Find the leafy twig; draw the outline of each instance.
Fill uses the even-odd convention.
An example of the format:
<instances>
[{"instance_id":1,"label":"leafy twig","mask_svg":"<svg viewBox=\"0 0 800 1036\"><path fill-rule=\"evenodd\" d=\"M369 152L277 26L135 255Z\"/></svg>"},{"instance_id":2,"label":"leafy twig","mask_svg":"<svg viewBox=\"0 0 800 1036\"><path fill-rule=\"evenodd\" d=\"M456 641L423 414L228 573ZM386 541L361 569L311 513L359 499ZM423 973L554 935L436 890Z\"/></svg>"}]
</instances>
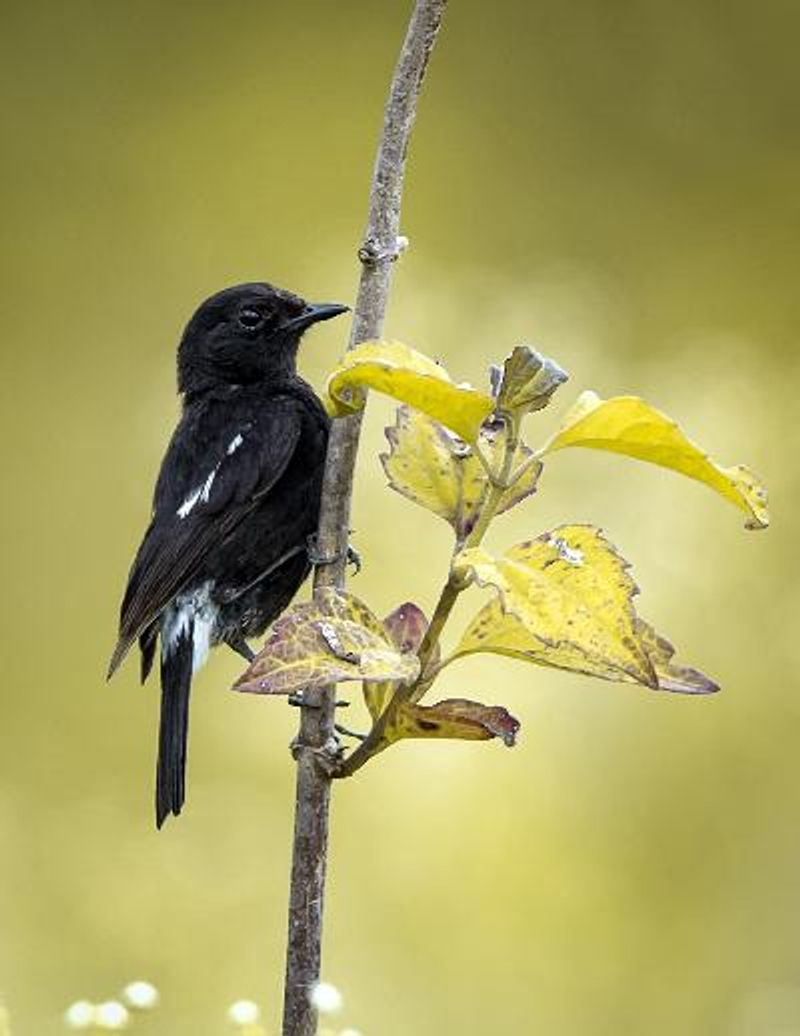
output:
<instances>
[{"instance_id":1,"label":"leafy twig","mask_svg":"<svg viewBox=\"0 0 800 1036\"><path fill-rule=\"evenodd\" d=\"M325 762L334 743L335 688L328 687L307 696L296 742L297 773L283 1028L284 1036L311 1036L316 1030L316 1013L308 994L320 975L322 918L327 851L330 780ZM390 88L371 190L367 228L359 253L362 269L349 346L380 336L391 283L392 265L400 250L400 213L406 154L420 89L446 6L446 0L417 0ZM360 415L335 421L328 450L317 548L322 557L330 559L315 570L315 588L344 586L353 476L360 431Z\"/></svg>"},{"instance_id":2,"label":"leafy twig","mask_svg":"<svg viewBox=\"0 0 800 1036\"><path fill-rule=\"evenodd\" d=\"M442 632L460 594L466 588L460 577L452 570L442 590L418 653L421 674L413 684L399 687L368 735L354 751L336 767L335 777L350 777L383 747L384 732L392 723L403 705L421 700L436 674L429 670ZM500 473L492 483L490 491L481 508L476 524L466 542L465 547L475 547L479 545L500 504L504 492L516 480L511 473L519 442L519 422L514 414L497 413L497 417L503 421L505 432L505 445Z\"/></svg>"}]
</instances>

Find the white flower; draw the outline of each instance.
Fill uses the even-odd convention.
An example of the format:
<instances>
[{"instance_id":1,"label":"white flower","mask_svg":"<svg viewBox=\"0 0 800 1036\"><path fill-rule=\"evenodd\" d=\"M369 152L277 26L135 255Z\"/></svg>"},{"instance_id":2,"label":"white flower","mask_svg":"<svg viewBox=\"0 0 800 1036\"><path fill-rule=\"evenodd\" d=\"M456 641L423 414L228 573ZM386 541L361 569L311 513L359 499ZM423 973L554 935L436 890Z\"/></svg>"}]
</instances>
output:
<instances>
[{"instance_id":1,"label":"white flower","mask_svg":"<svg viewBox=\"0 0 800 1036\"><path fill-rule=\"evenodd\" d=\"M111 1000L97 1005L94 1011L94 1022L100 1028L115 1030L123 1029L129 1024L130 1016L126 1007L118 1001Z\"/></svg>"},{"instance_id":2,"label":"white flower","mask_svg":"<svg viewBox=\"0 0 800 1036\"><path fill-rule=\"evenodd\" d=\"M332 984L325 982L319 982L312 989L310 993L310 1003L322 1014L334 1013L340 1010L343 1004L343 997L339 990Z\"/></svg>"},{"instance_id":3,"label":"white flower","mask_svg":"<svg viewBox=\"0 0 800 1036\"><path fill-rule=\"evenodd\" d=\"M82 1000L74 1003L67 1009L64 1015L64 1022L67 1028L74 1030L80 1030L87 1029L94 1024L95 1009L93 1004L86 1000Z\"/></svg>"},{"instance_id":4,"label":"white flower","mask_svg":"<svg viewBox=\"0 0 800 1036\"><path fill-rule=\"evenodd\" d=\"M347 1028L340 1031L339 1036L362 1036L361 1031L351 1028Z\"/></svg>"},{"instance_id":5,"label":"white flower","mask_svg":"<svg viewBox=\"0 0 800 1036\"><path fill-rule=\"evenodd\" d=\"M150 1010L157 1006L160 998L159 993L155 986L148 982L139 979L128 984L123 991L123 998L130 1007L137 1010Z\"/></svg>"},{"instance_id":6,"label":"white flower","mask_svg":"<svg viewBox=\"0 0 800 1036\"><path fill-rule=\"evenodd\" d=\"M242 1026L256 1024L260 1018L260 1010L258 1006L255 1002L248 1000L239 1000L230 1005L227 1014L228 1018L232 1023Z\"/></svg>"}]
</instances>

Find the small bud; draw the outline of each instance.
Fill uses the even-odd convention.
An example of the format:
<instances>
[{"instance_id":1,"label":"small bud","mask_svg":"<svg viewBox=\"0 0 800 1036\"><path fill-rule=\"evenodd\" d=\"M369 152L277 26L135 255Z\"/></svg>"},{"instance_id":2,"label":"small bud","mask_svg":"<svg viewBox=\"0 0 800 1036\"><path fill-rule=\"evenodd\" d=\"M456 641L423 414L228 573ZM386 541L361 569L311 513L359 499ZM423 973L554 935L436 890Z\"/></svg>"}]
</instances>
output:
<instances>
[{"instance_id":1,"label":"small bud","mask_svg":"<svg viewBox=\"0 0 800 1036\"><path fill-rule=\"evenodd\" d=\"M110 1000L97 1005L94 1012L94 1023L100 1028L112 1030L120 1030L127 1027L130 1021L130 1016L126 1007L118 1001Z\"/></svg>"},{"instance_id":2,"label":"small bud","mask_svg":"<svg viewBox=\"0 0 800 1036\"><path fill-rule=\"evenodd\" d=\"M343 1004L343 997L339 990L332 984L325 982L319 982L310 991L310 1001L313 1007L322 1014L334 1013L340 1010Z\"/></svg>"},{"instance_id":3,"label":"small bud","mask_svg":"<svg viewBox=\"0 0 800 1036\"><path fill-rule=\"evenodd\" d=\"M235 1025L244 1026L256 1024L260 1018L260 1009L255 1002L248 1000L239 1000L230 1005L227 1014L228 1019Z\"/></svg>"},{"instance_id":4,"label":"small bud","mask_svg":"<svg viewBox=\"0 0 800 1036\"><path fill-rule=\"evenodd\" d=\"M64 1015L64 1023L67 1028L73 1030L84 1030L89 1028L93 1025L95 1016L95 1009L93 1004L86 1000L82 1000L74 1003L67 1009Z\"/></svg>"},{"instance_id":5,"label":"small bud","mask_svg":"<svg viewBox=\"0 0 800 1036\"><path fill-rule=\"evenodd\" d=\"M149 982L137 980L127 984L122 993L124 1001L133 1009L142 1011L151 1010L158 1005L160 997L157 988Z\"/></svg>"}]
</instances>

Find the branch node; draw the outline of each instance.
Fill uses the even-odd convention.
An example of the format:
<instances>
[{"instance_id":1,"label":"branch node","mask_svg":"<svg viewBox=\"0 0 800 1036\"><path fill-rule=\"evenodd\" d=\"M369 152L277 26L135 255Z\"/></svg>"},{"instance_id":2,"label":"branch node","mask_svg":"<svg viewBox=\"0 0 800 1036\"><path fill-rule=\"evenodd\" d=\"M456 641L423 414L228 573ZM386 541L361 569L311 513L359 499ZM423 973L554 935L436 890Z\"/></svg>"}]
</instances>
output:
<instances>
[{"instance_id":1,"label":"branch node","mask_svg":"<svg viewBox=\"0 0 800 1036\"><path fill-rule=\"evenodd\" d=\"M357 254L361 263L366 266L376 266L382 262L395 262L399 257L409 246L409 238L403 235L398 235L392 248L385 249L381 248L379 242L372 238L365 240L359 249Z\"/></svg>"},{"instance_id":2,"label":"branch node","mask_svg":"<svg viewBox=\"0 0 800 1036\"><path fill-rule=\"evenodd\" d=\"M310 755L318 769L328 778L332 777L338 768L343 758L344 750L338 739L334 736L329 737L324 744L320 747L305 743L297 736L292 741L289 746L290 753L295 761L299 761L304 754Z\"/></svg>"}]
</instances>

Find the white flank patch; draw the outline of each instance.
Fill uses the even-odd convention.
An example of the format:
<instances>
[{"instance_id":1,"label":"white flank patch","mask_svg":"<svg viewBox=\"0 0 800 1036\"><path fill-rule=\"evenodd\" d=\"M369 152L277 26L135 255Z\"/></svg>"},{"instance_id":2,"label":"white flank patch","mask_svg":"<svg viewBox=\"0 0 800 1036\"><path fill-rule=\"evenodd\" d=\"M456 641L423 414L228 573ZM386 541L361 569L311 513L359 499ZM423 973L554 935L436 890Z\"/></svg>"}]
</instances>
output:
<instances>
[{"instance_id":1,"label":"white flank patch","mask_svg":"<svg viewBox=\"0 0 800 1036\"><path fill-rule=\"evenodd\" d=\"M195 619L193 637L193 673L198 671L205 663L209 655L211 637L216 619L216 609L209 606L196 614Z\"/></svg>"},{"instance_id":2,"label":"white flank patch","mask_svg":"<svg viewBox=\"0 0 800 1036\"><path fill-rule=\"evenodd\" d=\"M165 613L161 629L162 653L165 657L174 653L181 638L191 636L193 657L192 664L194 673L205 663L210 649L211 640L218 612L218 607L211 602L210 595L212 584L210 580L193 592L179 595Z\"/></svg>"}]
</instances>

